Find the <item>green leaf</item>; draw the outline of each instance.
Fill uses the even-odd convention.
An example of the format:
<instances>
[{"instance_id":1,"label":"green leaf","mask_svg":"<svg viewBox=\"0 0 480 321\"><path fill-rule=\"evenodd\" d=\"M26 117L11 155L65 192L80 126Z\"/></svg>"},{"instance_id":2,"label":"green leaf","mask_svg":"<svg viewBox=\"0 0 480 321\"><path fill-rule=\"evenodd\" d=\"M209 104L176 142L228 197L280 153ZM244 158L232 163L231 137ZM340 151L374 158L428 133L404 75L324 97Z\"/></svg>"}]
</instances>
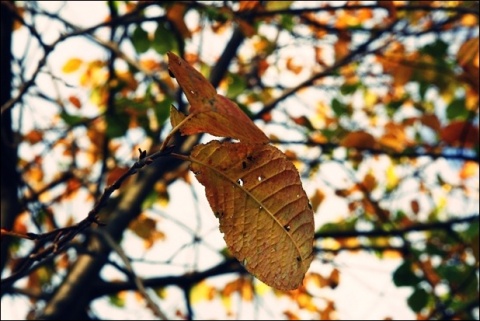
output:
<instances>
[{"instance_id":1,"label":"green leaf","mask_svg":"<svg viewBox=\"0 0 480 321\"><path fill-rule=\"evenodd\" d=\"M160 54L165 54L169 51L177 51L177 43L173 32L169 29L167 29L163 23L159 23L155 31L154 35L154 39L152 47L156 51Z\"/></svg>"},{"instance_id":2,"label":"green leaf","mask_svg":"<svg viewBox=\"0 0 480 321\"><path fill-rule=\"evenodd\" d=\"M109 302L113 305L117 307L121 308L125 306L125 302L124 298L119 297L119 295L118 294L114 294L109 296Z\"/></svg>"},{"instance_id":3,"label":"green leaf","mask_svg":"<svg viewBox=\"0 0 480 321\"><path fill-rule=\"evenodd\" d=\"M114 113L116 114L108 115L106 117L107 125L106 129L106 133L107 137L112 138L120 137L124 135L128 129L129 121L129 117L127 114L123 113Z\"/></svg>"},{"instance_id":4,"label":"green leaf","mask_svg":"<svg viewBox=\"0 0 480 321\"><path fill-rule=\"evenodd\" d=\"M442 57L446 55L449 45L442 40L438 39L436 41L423 47L420 51L421 52L430 55L434 57Z\"/></svg>"},{"instance_id":5,"label":"green leaf","mask_svg":"<svg viewBox=\"0 0 480 321\"><path fill-rule=\"evenodd\" d=\"M356 84L345 84L340 87L340 91L342 94L343 95L347 95L352 94L360 87L359 83L354 83Z\"/></svg>"},{"instance_id":6,"label":"green leaf","mask_svg":"<svg viewBox=\"0 0 480 321\"><path fill-rule=\"evenodd\" d=\"M74 126L86 121L88 119L86 118L81 116L71 115L67 113L64 111L62 111L60 115L61 119L66 123L71 126Z\"/></svg>"},{"instance_id":7,"label":"green leaf","mask_svg":"<svg viewBox=\"0 0 480 321\"><path fill-rule=\"evenodd\" d=\"M407 300L407 302L409 306L414 312L418 312L426 306L428 302L428 293L422 288L416 288L415 290L410 296Z\"/></svg>"},{"instance_id":8,"label":"green leaf","mask_svg":"<svg viewBox=\"0 0 480 321\"><path fill-rule=\"evenodd\" d=\"M293 31L293 28L295 25L293 18L293 16L289 15L281 15L280 22L280 24L283 28L284 29L288 31Z\"/></svg>"},{"instance_id":9,"label":"green leaf","mask_svg":"<svg viewBox=\"0 0 480 321\"><path fill-rule=\"evenodd\" d=\"M334 98L332 101L332 109L336 116L339 117L346 113L347 111L347 106L339 101L338 99Z\"/></svg>"},{"instance_id":10,"label":"green leaf","mask_svg":"<svg viewBox=\"0 0 480 321\"><path fill-rule=\"evenodd\" d=\"M150 40L148 36L148 33L140 26L138 26L134 31L132 35L132 43L137 53L141 54L142 53L146 52L150 47Z\"/></svg>"},{"instance_id":11,"label":"green leaf","mask_svg":"<svg viewBox=\"0 0 480 321\"><path fill-rule=\"evenodd\" d=\"M468 227L463 233L462 231L462 236L463 236L469 241L471 240L479 234L479 221L473 221L475 222L471 222Z\"/></svg>"},{"instance_id":12,"label":"green leaf","mask_svg":"<svg viewBox=\"0 0 480 321\"><path fill-rule=\"evenodd\" d=\"M425 95L427 91L430 87L430 84L424 81L420 81L419 84L419 93L421 100L423 100L425 99Z\"/></svg>"},{"instance_id":13,"label":"green leaf","mask_svg":"<svg viewBox=\"0 0 480 321\"><path fill-rule=\"evenodd\" d=\"M412 269L411 262L407 260L406 260L399 266L393 274L393 281L396 286L413 286L417 285L420 281L419 277L417 277L414 273Z\"/></svg>"},{"instance_id":14,"label":"green leaf","mask_svg":"<svg viewBox=\"0 0 480 321\"><path fill-rule=\"evenodd\" d=\"M150 105L147 101L143 100L138 101L127 98L121 98L117 100L116 100L115 104L116 108L122 109L128 107L133 108L144 111L151 107L150 106Z\"/></svg>"},{"instance_id":15,"label":"green leaf","mask_svg":"<svg viewBox=\"0 0 480 321\"><path fill-rule=\"evenodd\" d=\"M169 118L170 114L170 107L174 101L170 98L165 98L162 102L158 103L158 104L154 109L155 115L157 119L159 125L161 125Z\"/></svg>"},{"instance_id":16,"label":"green leaf","mask_svg":"<svg viewBox=\"0 0 480 321\"><path fill-rule=\"evenodd\" d=\"M159 197L158 193L154 190L153 190L149 192L147 196L142 203L141 207L143 211L144 211L151 208L155 204Z\"/></svg>"},{"instance_id":17,"label":"green leaf","mask_svg":"<svg viewBox=\"0 0 480 321\"><path fill-rule=\"evenodd\" d=\"M227 97L232 98L236 97L243 92L246 88L246 82L244 78L237 75L238 74L234 74L230 73L228 79L228 84Z\"/></svg>"},{"instance_id":18,"label":"green leaf","mask_svg":"<svg viewBox=\"0 0 480 321\"><path fill-rule=\"evenodd\" d=\"M455 99L447 106L446 111L447 118L450 120L458 119L459 120L465 120L468 118L469 114L468 110L465 107L465 98L457 98L459 99Z\"/></svg>"},{"instance_id":19,"label":"green leaf","mask_svg":"<svg viewBox=\"0 0 480 321\"><path fill-rule=\"evenodd\" d=\"M469 276L472 272L472 267L464 264L460 265L454 264L443 264L436 269L438 273L441 278L447 280L451 286L456 287L464 283Z\"/></svg>"}]
</instances>

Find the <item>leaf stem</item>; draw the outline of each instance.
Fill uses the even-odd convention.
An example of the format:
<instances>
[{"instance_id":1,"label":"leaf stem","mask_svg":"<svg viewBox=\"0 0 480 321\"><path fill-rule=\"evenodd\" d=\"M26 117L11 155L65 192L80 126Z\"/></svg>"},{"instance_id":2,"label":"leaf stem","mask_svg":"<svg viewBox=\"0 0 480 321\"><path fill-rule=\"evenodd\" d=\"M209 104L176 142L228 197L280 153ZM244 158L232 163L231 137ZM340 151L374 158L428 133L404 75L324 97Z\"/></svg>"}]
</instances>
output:
<instances>
[{"instance_id":1,"label":"leaf stem","mask_svg":"<svg viewBox=\"0 0 480 321\"><path fill-rule=\"evenodd\" d=\"M175 126L170 132L165 139L160 147L159 152L164 151L167 145L172 138L175 133L180 129L180 127L190 119L191 119L194 114L190 114L186 117Z\"/></svg>"}]
</instances>

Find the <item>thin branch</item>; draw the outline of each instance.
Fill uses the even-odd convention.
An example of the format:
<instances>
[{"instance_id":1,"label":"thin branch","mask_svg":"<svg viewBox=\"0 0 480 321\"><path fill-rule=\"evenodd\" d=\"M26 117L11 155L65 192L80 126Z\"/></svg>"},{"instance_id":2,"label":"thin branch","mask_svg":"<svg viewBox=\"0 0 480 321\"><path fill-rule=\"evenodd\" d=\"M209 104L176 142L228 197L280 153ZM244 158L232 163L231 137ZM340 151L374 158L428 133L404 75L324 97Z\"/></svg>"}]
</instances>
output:
<instances>
[{"instance_id":1,"label":"thin branch","mask_svg":"<svg viewBox=\"0 0 480 321\"><path fill-rule=\"evenodd\" d=\"M164 149L150 155L146 156L144 151L140 151L140 159L136 162L121 176L113 183L105 189L99 200L88 214L86 218L74 225L54 230L50 232L38 234L34 233L26 233L21 237L26 239L35 240L38 247L37 251L29 255L19 270L2 280L2 288L10 286L25 274L22 273L35 262L47 258L52 254L56 254L63 250L66 245L77 235L95 223L99 225L104 225L98 219L98 215L101 209L106 206L108 200L113 192L121 187L122 183L130 176L134 175L142 168L151 164L159 158L170 154L172 147L165 147ZM39 246L51 241L51 244L43 248ZM19 235L8 234L11 236L17 236ZM2 235L7 232L2 231Z\"/></svg>"},{"instance_id":2,"label":"thin branch","mask_svg":"<svg viewBox=\"0 0 480 321\"><path fill-rule=\"evenodd\" d=\"M304 88L313 85L317 80L333 74L338 68L346 65L353 61L356 58L367 53L369 45L380 37L382 33L392 30L396 22L392 22L389 26L374 34L366 41L360 45L354 50L341 59L337 61L332 65L326 69L314 75L296 86L292 88L287 90L278 97L267 103L265 105L253 118L257 119L268 113L275 108L278 103L282 101Z\"/></svg>"},{"instance_id":3,"label":"thin branch","mask_svg":"<svg viewBox=\"0 0 480 321\"><path fill-rule=\"evenodd\" d=\"M401 152L395 152L387 150L377 149L373 148L355 147L349 147L347 148L367 153L374 155L387 155L390 157L398 159L399 158L410 158L429 157L433 159L440 159L440 158L452 160L457 160L470 161L474 162L479 163L479 159L478 156L470 156L462 154L455 153L449 154L421 151L415 151L409 150ZM271 140L271 143L275 144L290 145L288 144L297 145L303 145L307 146L320 147L326 151L330 151L339 148L346 148L336 143L320 143L310 140L302 141Z\"/></svg>"},{"instance_id":4,"label":"thin branch","mask_svg":"<svg viewBox=\"0 0 480 321\"><path fill-rule=\"evenodd\" d=\"M253 11L241 11L235 12L235 17L248 18L254 18L278 15L300 15L304 13L321 12L330 12L339 10L348 11L364 9L378 9L387 10L387 8L377 5L360 5L334 6L325 6L313 8L296 8L261 11L257 10ZM479 15L479 11L476 7L475 9L463 7L434 7L426 5L404 5L402 6L395 6L396 11L423 11L432 12L436 11L449 12L454 12L460 14L470 14Z\"/></svg>"},{"instance_id":5,"label":"thin branch","mask_svg":"<svg viewBox=\"0 0 480 321\"><path fill-rule=\"evenodd\" d=\"M134 271L130 261L123 250L112 238L109 233L105 233L96 231L96 234L102 238L119 256L123 262L125 266L129 276L133 281L137 289L142 295L146 301L148 306L156 316L163 320L168 320L168 317L163 313L159 307L153 300L147 292L142 280Z\"/></svg>"},{"instance_id":6,"label":"thin branch","mask_svg":"<svg viewBox=\"0 0 480 321\"><path fill-rule=\"evenodd\" d=\"M346 238L363 236L370 237L403 236L406 234L413 232L427 231L441 229L451 229L454 225L466 223L471 223L479 220L479 214L474 214L466 217L452 219L447 221L441 222L424 223L416 224L401 229L383 230L379 229L375 230L365 231L358 231L354 230L344 231L318 232L315 233L315 239L326 238L330 237L333 238Z\"/></svg>"}]
</instances>

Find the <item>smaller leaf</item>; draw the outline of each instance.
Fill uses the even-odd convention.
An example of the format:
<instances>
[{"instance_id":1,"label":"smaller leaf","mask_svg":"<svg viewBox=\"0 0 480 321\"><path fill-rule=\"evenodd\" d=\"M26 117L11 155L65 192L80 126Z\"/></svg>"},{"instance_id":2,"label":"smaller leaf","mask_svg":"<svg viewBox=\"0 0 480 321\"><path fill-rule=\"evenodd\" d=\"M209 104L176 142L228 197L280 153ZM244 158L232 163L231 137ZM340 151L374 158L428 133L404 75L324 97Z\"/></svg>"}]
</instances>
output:
<instances>
[{"instance_id":1,"label":"smaller leaf","mask_svg":"<svg viewBox=\"0 0 480 321\"><path fill-rule=\"evenodd\" d=\"M147 32L140 26L138 26L134 31L131 38L132 39L132 43L138 54L146 52L150 47L150 40Z\"/></svg>"},{"instance_id":2,"label":"smaller leaf","mask_svg":"<svg viewBox=\"0 0 480 321\"><path fill-rule=\"evenodd\" d=\"M71 58L66 62L62 68L62 71L65 73L72 73L78 70L81 65L83 62L84 61L78 58Z\"/></svg>"},{"instance_id":3,"label":"smaller leaf","mask_svg":"<svg viewBox=\"0 0 480 321\"><path fill-rule=\"evenodd\" d=\"M69 102L73 105L78 109L81 108L81 102L79 98L76 96L72 95L68 97Z\"/></svg>"},{"instance_id":4,"label":"smaller leaf","mask_svg":"<svg viewBox=\"0 0 480 321\"><path fill-rule=\"evenodd\" d=\"M455 99L447 106L446 110L446 114L448 119L451 120L457 119L464 120L468 119L469 113L469 112L466 108L466 103L465 98L457 98L459 99Z\"/></svg>"},{"instance_id":5,"label":"smaller leaf","mask_svg":"<svg viewBox=\"0 0 480 321\"><path fill-rule=\"evenodd\" d=\"M427 305L428 301L428 293L422 288L416 288L415 290L410 296L407 300L407 302L410 308L415 312L419 312Z\"/></svg>"},{"instance_id":6,"label":"smaller leaf","mask_svg":"<svg viewBox=\"0 0 480 321\"><path fill-rule=\"evenodd\" d=\"M217 94L215 89L204 76L190 65L184 60L169 51L169 69L173 74L186 95L188 100L191 104L189 118L182 126L180 130L185 135L190 135L204 132L215 136L224 137L229 137L240 140L247 143L268 143L269 139L252 121L240 108L237 104L225 97ZM173 116L178 120L180 116L177 114Z\"/></svg>"},{"instance_id":7,"label":"smaller leaf","mask_svg":"<svg viewBox=\"0 0 480 321\"><path fill-rule=\"evenodd\" d=\"M107 114L106 117L107 125L106 130L106 134L109 138L113 138L120 137L126 134L126 133L128 129L130 119L128 115L124 113L116 113L114 114Z\"/></svg>"},{"instance_id":8,"label":"smaller leaf","mask_svg":"<svg viewBox=\"0 0 480 321\"><path fill-rule=\"evenodd\" d=\"M68 114L67 112L63 112L60 114L60 118L66 123L71 126L74 126L80 123L85 121L86 119L85 117Z\"/></svg>"},{"instance_id":9,"label":"smaller leaf","mask_svg":"<svg viewBox=\"0 0 480 321\"><path fill-rule=\"evenodd\" d=\"M155 31L154 36L154 40L152 44L153 49L159 53L163 55L169 51L173 51L177 49L177 43L174 35L172 31L166 28L163 23L159 23Z\"/></svg>"},{"instance_id":10,"label":"smaller leaf","mask_svg":"<svg viewBox=\"0 0 480 321\"><path fill-rule=\"evenodd\" d=\"M458 120L453 121L442 129L440 135L442 140L449 145L456 146L462 145L466 147L471 147L479 144L479 134L478 127L473 125L469 122Z\"/></svg>"},{"instance_id":11,"label":"smaller leaf","mask_svg":"<svg viewBox=\"0 0 480 321\"><path fill-rule=\"evenodd\" d=\"M420 281L419 277L416 276L412 270L411 262L409 261L404 261L395 271L393 274L393 281L396 286L413 286L417 285Z\"/></svg>"},{"instance_id":12,"label":"smaller leaf","mask_svg":"<svg viewBox=\"0 0 480 321\"><path fill-rule=\"evenodd\" d=\"M174 128L182 121L186 118L186 116L175 108L173 105L171 105L170 110L170 119L172 128Z\"/></svg>"},{"instance_id":13,"label":"smaller leaf","mask_svg":"<svg viewBox=\"0 0 480 321\"><path fill-rule=\"evenodd\" d=\"M172 53L168 52L169 63L168 66L170 72L174 75L191 105L190 112L193 113L211 110L210 101L214 99L217 93L215 89L205 77L184 60Z\"/></svg>"},{"instance_id":14,"label":"smaller leaf","mask_svg":"<svg viewBox=\"0 0 480 321\"><path fill-rule=\"evenodd\" d=\"M334 98L332 101L332 109L336 116L339 117L347 113L348 109L346 105L340 102L338 99Z\"/></svg>"},{"instance_id":15,"label":"smaller leaf","mask_svg":"<svg viewBox=\"0 0 480 321\"><path fill-rule=\"evenodd\" d=\"M341 141L340 143L343 147L352 148L373 148L375 145L375 138L370 134L366 132L362 131L354 131L356 132L351 132L346 135Z\"/></svg>"}]
</instances>

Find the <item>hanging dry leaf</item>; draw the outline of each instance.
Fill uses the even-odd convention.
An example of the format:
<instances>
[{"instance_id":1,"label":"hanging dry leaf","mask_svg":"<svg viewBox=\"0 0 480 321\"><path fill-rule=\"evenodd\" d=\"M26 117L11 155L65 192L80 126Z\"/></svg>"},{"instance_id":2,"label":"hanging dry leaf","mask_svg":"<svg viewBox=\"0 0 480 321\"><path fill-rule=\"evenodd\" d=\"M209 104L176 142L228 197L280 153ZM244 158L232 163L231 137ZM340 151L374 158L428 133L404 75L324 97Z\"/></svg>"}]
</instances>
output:
<instances>
[{"instance_id":1,"label":"hanging dry leaf","mask_svg":"<svg viewBox=\"0 0 480 321\"><path fill-rule=\"evenodd\" d=\"M235 138L247 143L268 143L269 139L235 103L223 96L217 94L215 89L203 75L196 70L184 60L169 51L169 70L174 75L185 94L191 106L189 112L190 119L185 122L180 129L181 133L185 135L190 135L205 132L215 136Z\"/></svg>"},{"instance_id":2,"label":"hanging dry leaf","mask_svg":"<svg viewBox=\"0 0 480 321\"><path fill-rule=\"evenodd\" d=\"M205 186L207 198L213 211L220 221L220 229L224 234L224 238L230 251L245 267L250 272L266 284L281 290L292 290L300 286L313 258L314 218L305 192L302 187L298 171L280 150L270 145L237 143L213 141L207 144L197 145L193 150L190 157L192 170L200 182Z\"/></svg>"}]
</instances>

